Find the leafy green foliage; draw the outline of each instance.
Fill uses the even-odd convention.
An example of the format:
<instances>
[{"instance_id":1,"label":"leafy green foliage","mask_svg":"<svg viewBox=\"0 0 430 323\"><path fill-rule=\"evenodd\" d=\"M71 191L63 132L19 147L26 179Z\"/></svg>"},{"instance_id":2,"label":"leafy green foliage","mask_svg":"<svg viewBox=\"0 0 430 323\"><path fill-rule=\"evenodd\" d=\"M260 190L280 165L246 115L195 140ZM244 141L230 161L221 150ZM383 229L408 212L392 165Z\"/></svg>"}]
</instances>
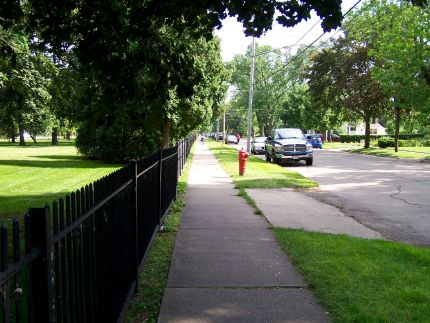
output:
<instances>
[{"instance_id":1,"label":"leafy green foliage","mask_svg":"<svg viewBox=\"0 0 430 323\"><path fill-rule=\"evenodd\" d=\"M408 140L399 140L398 143L399 147L430 147L430 140L424 140L410 139ZM388 137L378 138L378 147L380 148L395 147L395 139L393 138Z\"/></svg>"},{"instance_id":2,"label":"leafy green foliage","mask_svg":"<svg viewBox=\"0 0 430 323\"><path fill-rule=\"evenodd\" d=\"M59 73L56 77L56 83L50 88L53 99L49 107L54 110L51 123L53 127L70 127L76 116L80 123L77 143L81 152L89 157L95 157L111 160L123 160L139 157L153 151L162 143L168 145L202 124L208 124L212 116L218 115L225 89L223 68L219 56L219 46L216 41L210 41L213 29L221 26L221 20L228 15L237 17L246 28L246 34L258 36L270 29L276 10L282 14L276 19L288 27L310 17L310 11L314 10L322 19L322 25L327 30L338 26L341 19L340 4L337 0L293 2L287 3L259 0L244 5L242 1L205 1L193 2L178 0L133 2L96 0L90 2L74 0L65 2L49 0L30 0L23 2L13 2L7 11L2 9L2 24L8 33L18 26L37 36L37 46L43 50L51 53L56 60L68 62L64 65L69 73ZM79 112L70 116L70 106L76 106L79 101ZM75 101L72 89L79 93L79 100ZM69 55L74 56L76 61L66 61ZM79 78L75 79L72 72L77 71ZM5 81L2 73L0 82ZM64 105L64 111L57 108Z\"/></svg>"},{"instance_id":3,"label":"leafy green foliage","mask_svg":"<svg viewBox=\"0 0 430 323\"><path fill-rule=\"evenodd\" d=\"M281 116L284 104L291 87L291 82L286 73L281 72L285 59L280 51L274 49L269 46L256 46L255 72L254 81L253 112L256 118L256 122L253 127L259 130L260 135L270 134L273 129L281 124ZM231 104L231 108L228 114L246 115L248 105L249 93L249 67L251 63L251 47L249 47L246 55L238 55L234 57L233 61L228 64L228 68L231 73L230 83L239 91L236 92Z\"/></svg>"},{"instance_id":4,"label":"leafy green foliage","mask_svg":"<svg viewBox=\"0 0 430 323\"><path fill-rule=\"evenodd\" d=\"M365 140L365 135L351 135L341 134L340 137L340 141L343 143L350 143L359 142L363 140ZM410 140L416 138L422 138L425 136L422 134L401 134L400 133L399 138L405 140ZM381 137L386 138L392 138L394 141L394 135L370 135L370 139L373 140L379 140Z\"/></svg>"},{"instance_id":5,"label":"leafy green foliage","mask_svg":"<svg viewBox=\"0 0 430 323\"><path fill-rule=\"evenodd\" d=\"M116 64L124 66L119 70L112 71L115 75L98 79L88 84L88 94L95 83L99 85L91 96L83 100L80 117L83 121L79 128L77 143L80 152L87 156L92 156L106 160L125 160L145 156L160 147L163 127L168 122L172 142L183 137L219 113L219 108L224 97L226 89L225 74L220 54L219 39L208 41L202 38L196 39L187 36L185 32L182 36L175 30L166 27L152 31L157 35L158 46L147 49L145 46L133 48L134 54L141 58L143 54L155 56L149 61L135 61L131 58ZM116 80L123 80L121 87L113 88ZM132 69L129 64L135 65Z\"/></svg>"},{"instance_id":6,"label":"leafy green foliage","mask_svg":"<svg viewBox=\"0 0 430 323\"><path fill-rule=\"evenodd\" d=\"M358 44L348 37L335 41L331 47L322 50L313 57L312 65L308 69L309 89L312 104L316 109L326 111L327 108L340 115L345 114L345 119L352 117L357 120L361 119L365 121L366 127L365 147L369 147L370 139L370 123L371 119L377 117L386 106L389 98L384 94L378 82L372 79L372 67L375 64L373 59L368 55L369 49L365 44Z\"/></svg>"},{"instance_id":7,"label":"leafy green foliage","mask_svg":"<svg viewBox=\"0 0 430 323\"><path fill-rule=\"evenodd\" d=\"M49 86L52 76L55 72L55 67L49 59L40 52L29 47L34 41L19 30L15 31L7 31L0 28L0 46L2 50L0 53L0 127L4 136L11 138L15 136L18 130L21 134L20 143L25 144L23 135L24 129L31 133L43 131L50 125L51 119L51 114L48 106L50 101Z\"/></svg>"},{"instance_id":8,"label":"leafy green foliage","mask_svg":"<svg viewBox=\"0 0 430 323\"><path fill-rule=\"evenodd\" d=\"M384 92L391 99L389 103L396 117L395 124L395 131L397 135L400 131L401 118L405 116L411 116L415 119L419 118L428 125L428 117L420 118L419 113L427 116L430 109L430 87L425 83L428 76L430 57L428 40L430 36L430 22L428 9L396 1L384 1L368 2L363 5L364 9L351 16L345 24L345 28L349 36L357 42L369 44L369 57L372 57L375 63L372 72L372 79L377 80Z\"/></svg>"}]
</instances>

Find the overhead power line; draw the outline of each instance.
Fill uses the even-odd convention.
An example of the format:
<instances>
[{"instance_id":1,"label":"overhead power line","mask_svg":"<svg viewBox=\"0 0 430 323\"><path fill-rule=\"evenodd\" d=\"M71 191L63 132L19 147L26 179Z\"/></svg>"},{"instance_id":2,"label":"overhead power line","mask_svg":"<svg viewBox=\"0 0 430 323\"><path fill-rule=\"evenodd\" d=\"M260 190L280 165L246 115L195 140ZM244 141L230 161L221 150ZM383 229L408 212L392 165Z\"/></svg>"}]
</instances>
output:
<instances>
[{"instance_id":1,"label":"overhead power line","mask_svg":"<svg viewBox=\"0 0 430 323\"><path fill-rule=\"evenodd\" d=\"M302 50L298 53L296 54L285 64L282 67L270 74L271 77L275 75L280 72L284 71L286 67L296 60L297 59L308 50L319 40L328 32L323 32L322 34L315 39L312 43L308 45ZM362 0L358 0L355 4L348 9L342 16L342 20L343 19L357 6L362 2ZM338 29L332 36L333 37L343 29L339 28ZM321 47L323 43L321 43L318 47L314 48L317 49ZM371 1L369 3L365 8L369 7L371 5Z\"/></svg>"},{"instance_id":2,"label":"overhead power line","mask_svg":"<svg viewBox=\"0 0 430 323\"><path fill-rule=\"evenodd\" d=\"M260 53L256 54L256 56L260 56L265 54L268 53L273 52L276 50L281 49L285 49L294 47L300 44L298 43L314 28L320 23L322 19L320 18L317 22L304 33L293 45L286 45L282 47L275 49L264 51Z\"/></svg>"}]
</instances>

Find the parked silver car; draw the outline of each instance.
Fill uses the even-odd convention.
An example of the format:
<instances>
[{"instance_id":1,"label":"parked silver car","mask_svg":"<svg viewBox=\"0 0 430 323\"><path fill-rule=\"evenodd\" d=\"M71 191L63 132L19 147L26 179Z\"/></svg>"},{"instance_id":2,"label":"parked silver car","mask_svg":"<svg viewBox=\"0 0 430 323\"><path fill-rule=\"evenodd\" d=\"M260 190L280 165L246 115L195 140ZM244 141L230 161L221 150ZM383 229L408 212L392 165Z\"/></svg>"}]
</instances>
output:
<instances>
[{"instance_id":1,"label":"parked silver car","mask_svg":"<svg viewBox=\"0 0 430 323\"><path fill-rule=\"evenodd\" d=\"M265 144L267 137L265 137L259 136L261 137L256 137L252 140L251 145L251 153L254 154L264 154L265 152Z\"/></svg>"}]
</instances>

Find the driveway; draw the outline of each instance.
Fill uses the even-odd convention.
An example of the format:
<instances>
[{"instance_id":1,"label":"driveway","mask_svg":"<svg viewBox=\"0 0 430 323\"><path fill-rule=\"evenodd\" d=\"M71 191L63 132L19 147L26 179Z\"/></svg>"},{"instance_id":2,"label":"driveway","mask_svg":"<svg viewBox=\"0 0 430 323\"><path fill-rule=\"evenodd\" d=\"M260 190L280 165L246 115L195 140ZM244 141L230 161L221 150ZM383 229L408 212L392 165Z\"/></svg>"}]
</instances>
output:
<instances>
[{"instance_id":1,"label":"driveway","mask_svg":"<svg viewBox=\"0 0 430 323\"><path fill-rule=\"evenodd\" d=\"M349 153L325 150L315 150L314 163L313 167L299 166L286 166L293 170L320 183L320 190L306 194L339 208L345 213L389 239L430 247L430 164L411 160L400 160Z\"/></svg>"}]
</instances>

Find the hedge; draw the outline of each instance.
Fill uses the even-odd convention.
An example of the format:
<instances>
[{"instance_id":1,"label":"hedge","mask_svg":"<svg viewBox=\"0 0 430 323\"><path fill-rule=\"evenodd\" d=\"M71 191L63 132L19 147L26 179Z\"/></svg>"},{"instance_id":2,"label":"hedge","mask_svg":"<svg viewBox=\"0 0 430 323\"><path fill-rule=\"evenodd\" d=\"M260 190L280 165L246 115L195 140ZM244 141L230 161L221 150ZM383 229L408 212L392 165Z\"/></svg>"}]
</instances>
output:
<instances>
[{"instance_id":1,"label":"hedge","mask_svg":"<svg viewBox=\"0 0 430 323\"><path fill-rule=\"evenodd\" d=\"M430 147L430 139L419 140L415 139L403 140L405 139L400 139L398 143L399 147L417 147L421 146L426 147ZM383 137L378 139L378 147L382 148L393 147L394 147L394 138L388 137Z\"/></svg>"},{"instance_id":2,"label":"hedge","mask_svg":"<svg viewBox=\"0 0 430 323\"><path fill-rule=\"evenodd\" d=\"M348 135L342 134L344 135L340 135L340 141L343 143L358 143L362 140L365 140L365 135ZM399 134L399 139L403 140L418 139L424 138L424 134ZM389 134L387 135L370 135L370 140L378 140L381 138L394 138L394 134Z\"/></svg>"}]
</instances>

